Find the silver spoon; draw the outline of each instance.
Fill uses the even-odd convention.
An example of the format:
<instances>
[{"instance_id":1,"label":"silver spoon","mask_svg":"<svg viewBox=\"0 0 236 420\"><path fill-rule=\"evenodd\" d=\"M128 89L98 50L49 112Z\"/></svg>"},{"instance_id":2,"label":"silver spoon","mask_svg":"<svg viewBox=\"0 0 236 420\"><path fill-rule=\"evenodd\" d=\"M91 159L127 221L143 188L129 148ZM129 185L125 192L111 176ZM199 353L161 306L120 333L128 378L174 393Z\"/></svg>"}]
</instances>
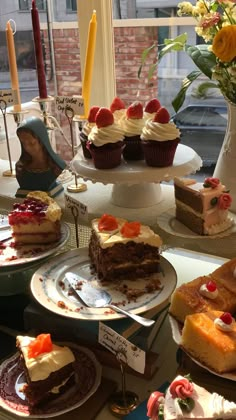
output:
<instances>
[{"instance_id":1,"label":"silver spoon","mask_svg":"<svg viewBox=\"0 0 236 420\"><path fill-rule=\"evenodd\" d=\"M77 295L78 295L80 299L86 306L96 308L103 308L107 307L114 310L116 312L118 312L131 318L145 327L149 327L155 323L155 321L150 319L145 318L135 314L129 312L115 305L111 304L112 298L110 294L106 291L102 289L95 288L88 283L90 282L85 282L80 290L78 287L78 282L82 280L76 274L69 272L65 273L65 277L69 284Z\"/></svg>"}]
</instances>

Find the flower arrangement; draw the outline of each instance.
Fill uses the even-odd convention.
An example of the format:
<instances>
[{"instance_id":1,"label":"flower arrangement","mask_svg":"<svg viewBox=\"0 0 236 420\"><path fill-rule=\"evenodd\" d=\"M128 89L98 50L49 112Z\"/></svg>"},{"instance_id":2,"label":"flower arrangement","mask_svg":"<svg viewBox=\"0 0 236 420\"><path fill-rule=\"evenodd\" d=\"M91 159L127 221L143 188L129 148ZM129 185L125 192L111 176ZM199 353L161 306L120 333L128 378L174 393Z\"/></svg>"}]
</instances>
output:
<instances>
[{"instance_id":1,"label":"flower arrangement","mask_svg":"<svg viewBox=\"0 0 236 420\"><path fill-rule=\"evenodd\" d=\"M195 5L187 1L179 3L178 8L178 16L192 16L197 22L195 29L196 33L204 39L205 43L193 46L187 44L187 33L180 35L174 39L165 39L163 47L157 57L157 61L150 67L148 77L151 79L157 67L158 63L164 55L172 51L185 51L193 61L199 70L192 71L183 81L180 91L172 103L176 112L181 107L185 99L187 89L202 73L212 81L202 83L197 90L204 96L206 91L210 88L219 88L226 99L235 104L236 104L236 0L197 0ZM145 50L142 55L142 62L139 71L140 76L142 68L150 51L158 46L158 44L154 44Z\"/></svg>"}]
</instances>

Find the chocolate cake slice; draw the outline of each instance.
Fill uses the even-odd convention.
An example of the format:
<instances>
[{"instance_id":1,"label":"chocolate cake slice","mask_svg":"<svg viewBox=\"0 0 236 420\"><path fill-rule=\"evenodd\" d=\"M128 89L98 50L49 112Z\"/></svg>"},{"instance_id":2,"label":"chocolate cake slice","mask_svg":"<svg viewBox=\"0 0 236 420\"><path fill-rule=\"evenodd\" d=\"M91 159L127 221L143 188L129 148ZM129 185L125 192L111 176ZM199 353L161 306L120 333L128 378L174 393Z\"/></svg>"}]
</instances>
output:
<instances>
[{"instance_id":1,"label":"chocolate cake slice","mask_svg":"<svg viewBox=\"0 0 236 420\"><path fill-rule=\"evenodd\" d=\"M111 281L118 279L135 279L139 277L144 277L148 275L159 271L160 257L159 249L162 243L161 238L148 227L138 222L128 222L124 219L114 217L110 215L104 215L99 219L92 220L92 231L89 246L89 255L92 263L99 278Z\"/></svg>"},{"instance_id":2,"label":"chocolate cake slice","mask_svg":"<svg viewBox=\"0 0 236 420\"><path fill-rule=\"evenodd\" d=\"M75 373L73 365L75 361L74 355L70 348L66 346L62 347L52 343L50 334L41 334L35 338L27 336L17 336L16 341L16 345L19 350L26 381L22 391L25 395L28 403L30 407L34 407L58 396L71 386L74 381Z\"/></svg>"}]
</instances>

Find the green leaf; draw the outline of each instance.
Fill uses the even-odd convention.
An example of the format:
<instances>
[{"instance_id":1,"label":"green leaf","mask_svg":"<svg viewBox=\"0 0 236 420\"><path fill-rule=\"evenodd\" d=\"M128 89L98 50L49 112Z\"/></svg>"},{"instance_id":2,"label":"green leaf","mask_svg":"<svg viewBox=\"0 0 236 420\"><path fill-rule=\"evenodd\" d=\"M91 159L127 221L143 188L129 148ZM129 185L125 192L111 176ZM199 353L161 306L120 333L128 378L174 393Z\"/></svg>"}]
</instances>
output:
<instances>
[{"instance_id":1,"label":"green leaf","mask_svg":"<svg viewBox=\"0 0 236 420\"><path fill-rule=\"evenodd\" d=\"M184 45L185 44L186 44L188 36L187 33L185 33L178 35L176 38L172 39L164 39L164 44L167 45L171 43L179 43Z\"/></svg>"},{"instance_id":2,"label":"green leaf","mask_svg":"<svg viewBox=\"0 0 236 420\"><path fill-rule=\"evenodd\" d=\"M219 85L218 85L213 82L204 82L200 84L196 87L194 94L192 92L192 95L198 98L205 98L207 97L207 93L209 89L219 89Z\"/></svg>"},{"instance_id":3,"label":"green leaf","mask_svg":"<svg viewBox=\"0 0 236 420\"><path fill-rule=\"evenodd\" d=\"M209 78L211 79L212 77L212 70L213 68L216 64L216 58L214 54L208 49L210 47L206 44L201 44L196 46L192 46L186 45L185 50L190 57L196 65L201 71L204 74Z\"/></svg>"},{"instance_id":4,"label":"green leaf","mask_svg":"<svg viewBox=\"0 0 236 420\"><path fill-rule=\"evenodd\" d=\"M183 80L181 89L180 90L172 102L172 105L176 113L178 111L185 101L186 93L189 87L192 83L194 81L202 74L200 71L193 71Z\"/></svg>"},{"instance_id":5,"label":"green leaf","mask_svg":"<svg viewBox=\"0 0 236 420\"><path fill-rule=\"evenodd\" d=\"M142 77L141 76L142 69L145 63L148 56L153 49L157 48L157 44L155 43L153 44L148 48L144 50L141 56L141 64L138 70L138 78Z\"/></svg>"},{"instance_id":6,"label":"green leaf","mask_svg":"<svg viewBox=\"0 0 236 420\"><path fill-rule=\"evenodd\" d=\"M149 69L148 74L148 80L150 81L152 78L155 71L156 73L157 67L157 62L153 64L152 64Z\"/></svg>"}]
</instances>

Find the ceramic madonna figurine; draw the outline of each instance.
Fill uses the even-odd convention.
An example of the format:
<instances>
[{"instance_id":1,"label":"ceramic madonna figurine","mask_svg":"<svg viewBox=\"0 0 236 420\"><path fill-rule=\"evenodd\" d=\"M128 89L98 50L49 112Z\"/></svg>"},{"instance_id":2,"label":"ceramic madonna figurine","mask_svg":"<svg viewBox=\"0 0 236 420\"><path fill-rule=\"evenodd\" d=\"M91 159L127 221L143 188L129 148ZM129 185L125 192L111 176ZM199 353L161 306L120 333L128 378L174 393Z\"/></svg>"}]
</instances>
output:
<instances>
[{"instance_id":1,"label":"ceramic madonna figurine","mask_svg":"<svg viewBox=\"0 0 236 420\"><path fill-rule=\"evenodd\" d=\"M48 192L53 197L63 190L62 185L57 183L56 180L66 166L66 164L53 150L49 138L46 126L40 118L32 117L23 121L17 128L17 135L21 144L21 154L19 159L16 163L16 178L20 187L16 193L16 196L24 197L30 190L39 190Z\"/></svg>"}]
</instances>

